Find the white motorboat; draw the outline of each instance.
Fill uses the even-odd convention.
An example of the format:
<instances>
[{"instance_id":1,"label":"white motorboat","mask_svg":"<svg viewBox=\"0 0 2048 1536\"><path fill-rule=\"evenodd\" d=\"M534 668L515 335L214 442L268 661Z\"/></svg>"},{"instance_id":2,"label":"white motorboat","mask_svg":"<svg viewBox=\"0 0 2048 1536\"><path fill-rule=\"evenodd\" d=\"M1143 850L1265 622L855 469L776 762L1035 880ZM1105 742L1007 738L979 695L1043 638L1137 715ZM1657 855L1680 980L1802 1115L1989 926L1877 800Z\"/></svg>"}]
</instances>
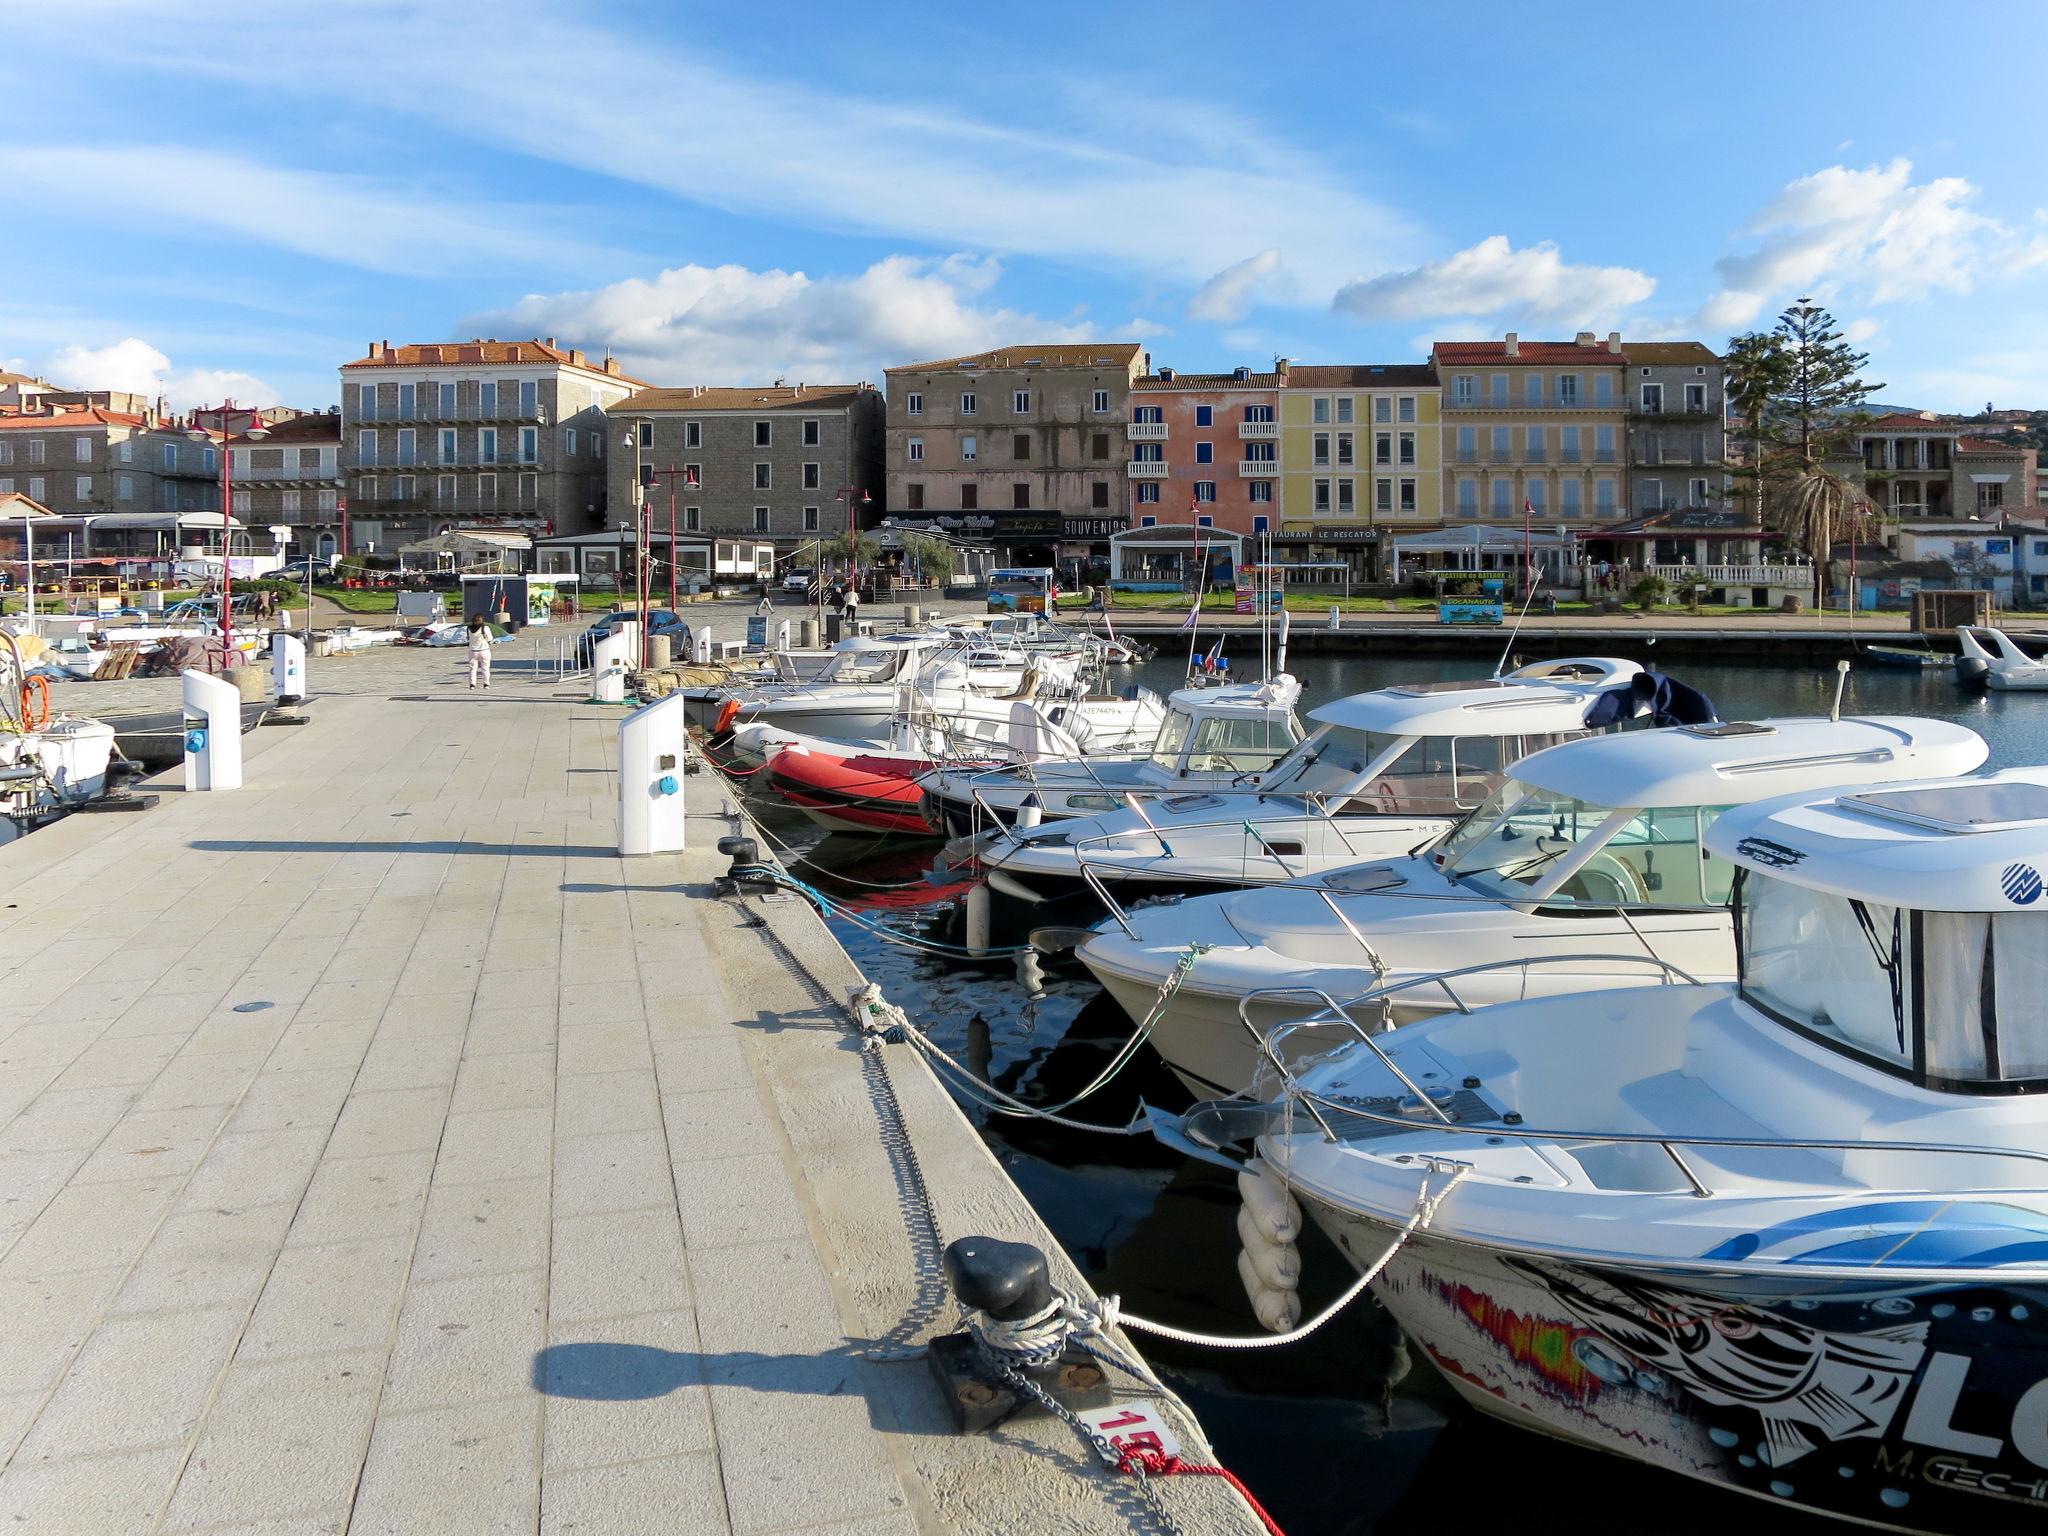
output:
<instances>
[{"instance_id":1,"label":"white motorboat","mask_svg":"<svg viewBox=\"0 0 2048 1536\"><path fill-rule=\"evenodd\" d=\"M2048 770L2028 767L1978 779L1801 794L1728 811L1705 837L1714 858L1732 869L1741 972L1733 985L1655 986L1491 1007L1349 1042L1296 1070L1279 1065L1248 1199L1280 1200L1276 1177L1338 1245L1452 1388L1482 1414L1797 1508L1895 1530L2037 1532L2048 1508L2048 1188L2048 900ZM1254 1223L1247 1249L1273 1247Z\"/></svg>"},{"instance_id":2,"label":"white motorboat","mask_svg":"<svg viewBox=\"0 0 2048 1536\"><path fill-rule=\"evenodd\" d=\"M1301 685L1293 676L1279 674L1261 683L1182 687L1168 697L1165 717L1148 753L1126 756L1092 756L991 769L937 768L922 778L926 817L933 827L954 836L974 836L994 825L1070 818L1114 810L1137 798L1146 800L1222 787L1255 792L1305 739L1294 711Z\"/></svg>"},{"instance_id":3,"label":"white motorboat","mask_svg":"<svg viewBox=\"0 0 2048 1536\"><path fill-rule=\"evenodd\" d=\"M1659 689L1636 663L1608 658L1568 658L1534 664L1498 678L1394 685L1334 701L1309 712L1318 729L1249 791L1219 787L1034 827L997 827L974 849L992 890L1034 910L1056 902L1101 911L1088 883L1090 875L1122 900L1159 893L1297 881L1362 861L1400 856L1432 841L1497 788L1508 766L1521 757L1616 721L1655 717L1650 702Z\"/></svg>"},{"instance_id":4,"label":"white motorboat","mask_svg":"<svg viewBox=\"0 0 2048 1536\"><path fill-rule=\"evenodd\" d=\"M0 844L5 844L45 823L107 794L116 735L113 727L99 720L38 711L32 704L41 691L31 689L22 650L12 632L0 627ZM48 680L37 679L43 690Z\"/></svg>"},{"instance_id":5,"label":"white motorboat","mask_svg":"<svg viewBox=\"0 0 2048 1536\"><path fill-rule=\"evenodd\" d=\"M2029 655L2001 630L1986 626L1965 626L1956 630L1961 653L1955 664L1959 681L1979 683L1997 691L2048 691L2048 662Z\"/></svg>"},{"instance_id":6,"label":"white motorboat","mask_svg":"<svg viewBox=\"0 0 2048 1536\"><path fill-rule=\"evenodd\" d=\"M1960 724L1922 719L1821 717L1669 728L1593 737L1546 749L1515 764L1509 778L1436 849L1425 855L1345 868L1312 883L1202 896L1111 916L1077 949L1080 958L1135 1019L1163 1009L1149 1040L1196 1092L1234 1091L1249 1081L1262 1031L1310 1010L1317 994L1349 999L1412 978L1488 966L1453 983L1400 991L1380 1004L1383 1023L1399 1023L1449 1009L1639 983L1665 963L1702 980L1732 976L1735 956L1726 904L1734 867L1709 853L1702 834L1726 808L1794 791L1970 772L1988 756L1984 740Z\"/></svg>"}]
</instances>

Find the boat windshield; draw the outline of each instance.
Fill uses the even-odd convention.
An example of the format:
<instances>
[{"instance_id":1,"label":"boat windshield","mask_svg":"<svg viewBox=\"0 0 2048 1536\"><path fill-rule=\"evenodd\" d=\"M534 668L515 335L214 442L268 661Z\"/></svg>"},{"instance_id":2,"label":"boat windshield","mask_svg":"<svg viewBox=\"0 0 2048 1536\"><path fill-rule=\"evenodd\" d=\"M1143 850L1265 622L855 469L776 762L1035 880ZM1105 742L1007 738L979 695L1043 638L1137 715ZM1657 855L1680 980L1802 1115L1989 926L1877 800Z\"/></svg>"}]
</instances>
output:
<instances>
[{"instance_id":1,"label":"boat windshield","mask_svg":"<svg viewBox=\"0 0 2048 1536\"><path fill-rule=\"evenodd\" d=\"M1506 769L1519 759L1541 749L1591 733L1578 731L1517 736L1399 737L1370 732L1346 733L1365 744L1363 769L1370 769L1369 779L1343 808L1347 811L1390 814L1459 815L1479 805L1502 784Z\"/></svg>"},{"instance_id":2,"label":"boat windshield","mask_svg":"<svg viewBox=\"0 0 2048 1536\"><path fill-rule=\"evenodd\" d=\"M1619 808L1571 797L1510 778L1452 833L1441 852L1446 872L1459 884L1481 894L1508 899L1611 906L1619 903L1688 907L1724 904L1730 896L1733 870L1726 860L1716 860L1702 845L1701 836L1724 807Z\"/></svg>"},{"instance_id":3,"label":"boat windshield","mask_svg":"<svg viewBox=\"0 0 2048 1536\"><path fill-rule=\"evenodd\" d=\"M1886 906L1750 873L1742 881L1740 984L1747 1001L1823 1043L1932 1084L1978 1089L1997 1084L2037 1083L2048 1076L2048 1012L2039 1003L2048 992L2048 912L1940 912Z\"/></svg>"},{"instance_id":4,"label":"boat windshield","mask_svg":"<svg viewBox=\"0 0 2048 1536\"><path fill-rule=\"evenodd\" d=\"M866 683L888 681L896 677L906 655L915 653L890 648L846 651L835 654L812 679L812 683Z\"/></svg>"},{"instance_id":5,"label":"boat windshield","mask_svg":"<svg viewBox=\"0 0 2048 1536\"><path fill-rule=\"evenodd\" d=\"M1170 771L1178 771L1180 756L1186 744L1192 724L1191 716L1184 709L1174 708L1169 710L1157 736L1152 758L1155 764Z\"/></svg>"}]
</instances>

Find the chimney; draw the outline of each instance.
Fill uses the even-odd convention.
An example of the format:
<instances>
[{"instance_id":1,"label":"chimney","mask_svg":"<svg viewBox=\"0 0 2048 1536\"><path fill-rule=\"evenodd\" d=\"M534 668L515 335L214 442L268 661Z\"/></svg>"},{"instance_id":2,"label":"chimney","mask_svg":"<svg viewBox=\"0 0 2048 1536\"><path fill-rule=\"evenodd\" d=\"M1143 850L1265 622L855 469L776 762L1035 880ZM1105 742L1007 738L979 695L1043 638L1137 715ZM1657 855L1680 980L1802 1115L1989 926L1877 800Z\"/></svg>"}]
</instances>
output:
<instances>
[{"instance_id":1,"label":"chimney","mask_svg":"<svg viewBox=\"0 0 2048 1536\"><path fill-rule=\"evenodd\" d=\"M556 338L552 336L545 337L545 345L551 349L555 348L556 342Z\"/></svg>"},{"instance_id":2,"label":"chimney","mask_svg":"<svg viewBox=\"0 0 2048 1536\"><path fill-rule=\"evenodd\" d=\"M1141 372L1150 375L1152 365L1150 352L1147 350L1142 354L1143 358L1143 366Z\"/></svg>"},{"instance_id":3,"label":"chimney","mask_svg":"<svg viewBox=\"0 0 2048 1536\"><path fill-rule=\"evenodd\" d=\"M1608 334L1607 343L1607 349L1611 354L1620 355L1622 351L1620 331L1612 331Z\"/></svg>"},{"instance_id":4,"label":"chimney","mask_svg":"<svg viewBox=\"0 0 2048 1536\"><path fill-rule=\"evenodd\" d=\"M1505 352L1508 357L1519 357L1519 336L1517 332L1510 331L1505 334Z\"/></svg>"},{"instance_id":5,"label":"chimney","mask_svg":"<svg viewBox=\"0 0 2048 1536\"><path fill-rule=\"evenodd\" d=\"M1589 348L1596 345L1596 334L1590 331L1581 331L1575 334L1575 345Z\"/></svg>"},{"instance_id":6,"label":"chimney","mask_svg":"<svg viewBox=\"0 0 2048 1536\"><path fill-rule=\"evenodd\" d=\"M1275 360L1275 370L1284 380L1289 372L1290 360L1285 357L1280 357Z\"/></svg>"},{"instance_id":7,"label":"chimney","mask_svg":"<svg viewBox=\"0 0 2048 1536\"><path fill-rule=\"evenodd\" d=\"M579 367L586 365L586 357L582 349L571 349L569 355L571 364Z\"/></svg>"}]
</instances>

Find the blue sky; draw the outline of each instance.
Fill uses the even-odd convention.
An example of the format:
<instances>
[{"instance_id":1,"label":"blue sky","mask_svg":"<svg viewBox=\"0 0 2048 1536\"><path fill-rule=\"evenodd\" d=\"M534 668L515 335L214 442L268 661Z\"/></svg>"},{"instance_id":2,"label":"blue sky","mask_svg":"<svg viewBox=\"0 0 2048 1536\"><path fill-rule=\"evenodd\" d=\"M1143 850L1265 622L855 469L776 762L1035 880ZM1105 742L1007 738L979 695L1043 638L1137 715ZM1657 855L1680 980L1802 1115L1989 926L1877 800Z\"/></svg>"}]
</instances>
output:
<instances>
[{"instance_id":1,"label":"blue sky","mask_svg":"<svg viewBox=\"0 0 2048 1536\"><path fill-rule=\"evenodd\" d=\"M0 91L10 110L16 280L0 300L0 362L77 383L163 389L182 405L231 393L318 408L337 398L334 370L369 341L540 334L619 355L661 384L878 378L884 365L1015 341L1135 339L1180 368L1420 359L1430 339L1601 330L1721 341L1807 292L1823 297L1868 349L1885 399L1948 409L2048 401L2048 200L2030 79L2048 44L2048 6L1993 1L1952 26L1920 4L1457 5L822 7L490 5L370 0L295 8L73 0L9 12Z\"/></svg>"}]
</instances>

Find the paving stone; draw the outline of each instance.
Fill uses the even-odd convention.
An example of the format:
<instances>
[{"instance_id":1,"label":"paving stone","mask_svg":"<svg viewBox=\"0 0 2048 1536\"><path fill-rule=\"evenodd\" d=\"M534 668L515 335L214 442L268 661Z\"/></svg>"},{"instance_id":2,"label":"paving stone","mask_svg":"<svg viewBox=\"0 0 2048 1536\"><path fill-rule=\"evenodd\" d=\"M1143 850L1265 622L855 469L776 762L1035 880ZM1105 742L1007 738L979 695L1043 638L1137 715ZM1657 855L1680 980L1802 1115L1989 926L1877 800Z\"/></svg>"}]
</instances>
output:
<instances>
[{"instance_id":1,"label":"paving stone","mask_svg":"<svg viewBox=\"0 0 2048 1536\"><path fill-rule=\"evenodd\" d=\"M670 1532L715 1532L725 1528L726 1503L716 1456L699 1453L592 1470L559 1472L548 1476L543 1486L541 1536L669 1536Z\"/></svg>"},{"instance_id":2,"label":"paving stone","mask_svg":"<svg viewBox=\"0 0 2048 1536\"><path fill-rule=\"evenodd\" d=\"M556 1093L554 1053L551 1049L499 1054L467 1055L461 1060L450 1111L464 1113L496 1109L545 1108L554 1102Z\"/></svg>"},{"instance_id":3,"label":"paving stone","mask_svg":"<svg viewBox=\"0 0 2048 1536\"><path fill-rule=\"evenodd\" d=\"M312 1176L329 1132L319 1124L292 1129L237 1131L241 1116L230 1118L227 1130L212 1143L197 1166L178 1203L179 1210L219 1209L228 1210L300 1200Z\"/></svg>"},{"instance_id":4,"label":"paving stone","mask_svg":"<svg viewBox=\"0 0 2048 1536\"><path fill-rule=\"evenodd\" d=\"M0 1278L50 1275L130 1263L145 1245L152 1230L178 1196L183 1178L155 1176L65 1188L53 1197L0 1260Z\"/></svg>"},{"instance_id":5,"label":"paving stone","mask_svg":"<svg viewBox=\"0 0 2048 1536\"><path fill-rule=\"evenodd\" d=\"M329 1159L407 1152L432 1152L437 1149L448 1104L448 1093L439 1087L357 1092L346 1101L325 1153Z\"/></svg>"},{"instance_id":6,"label":"paving stone","mask_svg":"<svg viewBox=\"0 0 2048 1536\"><path fill-rule=\"evenodd\" d=\"M904 1494L868 1419L869 1410L852 1361L801 1357L756 1359L743 1356L734 1362L706 1361L733 1531L764 1531L890 1513L904 1507Z\"/></svg>"},{"instance_id":7,"label":"paving stone","mask_svg":"<svg viewBox=\"0 0 2048 1536\"><path fill-rule=\"evenodd\" d=\"M400 1316L380 1413L394 1413L506 1397L532 1382L534 1357L545 1337L546 1270L539 1269L410 1284Z\"/></svg>"},{"instance_id":8,"label":"paving stone","mask_svg":"<svg viewBox=\"0 0 2048 1536\"><path fill-rule=\"evenodd\" d=\"M808 1227L778 1155L756 1155L687 1163L687 1174L678 1178L677 1199L687 1244L693 1249L783 1238L808 1237Z\"/></svg>"},{"instance_id":9,"label":"paving stone","mask_svg":"<svg viewBox=\"0 0 2048 1536\"><path fill-rule=\"evenodd\" d=\"M650 1069L653 1064L652 1049L644 1024L636 1018L625 1022L607 1021L576 1026L565 1017L559 1039L558 1070L562 1076Z\"/></svg>"},{"instance_id":10,"label":"paving stone","mask_svg":"<svg viewBox=\"0 0 2048 1536\"><path fill-rule=\"evenodd\" d=\"M324 1162L316 1170L287 1238L288 1245L299 1247L385 1237L411 1237L417 1228L433 1166L433 1152L407 1152Z\"/></svg>"},{"instance_id":11,"label":"paving stone","mask_svg":"<svg viewBox=\"0 0 2048 1536\"><path fill-rule=\"evenodd\" d=\"M175 1476L185 1453L181 1444L133 1453L37 1463L16 1462L0 1475L0 1530L84 1536L145 1536L154 1529L164 1490Z\"/></svg>"},{"instance_id":12,"label":"paving stone","mask_svg":"<svg viewBox=\"0 0 2048 1536\"><path fill-rule=\"evenodd\" d=\"M550 1185L547 1179L518 1179L431 1187L411 1271L414 1283L546 1266L550 1236Z\"/></svg>"},{"instance_id":13,"label":"paving stone","mask_svg":"<svg viewBox=\"0 0 2048 1536\"><path fill-rule=\"evenodd\" d=\"M751 1084L740 1088L667 1094L661 1102L672 1158L678 1163L736 1156L779 1154L780 1144L766 1109L762 1106L758 1093Z\"/></svg>"},{"instance_id":14,"label":"paving stone","mask_svg":"<svg viewBox=\"0 0 2048 1536\"><path fill-rule=\"evenodd\" d=\"M159 1227L116 1296L112 1310L117 1313L138 1313L218 1303L249 1307L260 1293L297 1207L288 1201L242 1208L199 1208L175 1212Z\"/></svg>"},{"instance_id":15,"label":"paving stone","mask_svg":"<svg viewBox=\"0 0 2048 1536\"><path fill-rule=\"evenodd\" d=\"M17 1451L17 1464L140 1449L183 1440L198 1423L214 1385L226 1363L246 1314L242 1307L220 1307L151 1315L109 1318L89 1339Z\"/></svg>"},{"instance_id":16,"label":"paving stone","mask_svg":"<svg viewBox=\"0 0 2048 1536\"><path fill-rule=\"evenodd\" d=\"M435 1172L436 1184L453 1184L510 1178L546 1176L550 1171L552 1151L552 1111L532 1108L497 1110L449 1115Z\"/></svg>"},{"instance_id":17,"label":"paving stone","mask_svg":"<svg viewBox=\"0 0 2048 1536\"><path fill-rule=\"evenodd\" d=\"M350 1536L418 1536L419 1532L529 1533L537 1526L539 1491L533 1460L541 1403L537 1394L509 1402L467 1404L396 1416L379 1416L366 1460L350 1526Z\"/></svg>"},{"instance_id":18,"label":"paving stone","mask_svg":"<svg viewBox=\"0 0 2048 1536\"><path fill-rule=\"evenodd\" d=\"M535 1362L535 1384L546 1398L544 1464L546 1471L617 1464L713 1448L715 1440L694 1325L690 1313L677 1311L589 1322L554 1322L545 1349Z\"/></svg>"},{"instance_id":19,"label":"paving stone","mask_svg":"<svg viewBox=\"0 0 2048 1536\"><path fill-rule=\"evenodd\" d=\"M717 1035L660 1041L654 1046L655 1063L662 1094L737 1089L753 1090L754 1079L737 1038L729 1031Z\"/></svg>"},{"instance_id":20,"label":"paving stone","mask_svg":"<svg viewBox=\"0 0 2048 1536\"><path fill-rule=\"evenodd\" d=\"M383 1345L395 1316L411 1251L409 1236L286 1250L280 1254L249 1322L237 1360L246 1361Z\"/></svg>"},{"instance_id":21,"label":"paving stone","mask_svg":"<svg viewBox=\"0 0 2048 1536\"><path fill-rule=\"evenodd\" d=\"M10 1392L26 1391L43 1392L56 1383L65 1367L96 1327L101 1311L120 1283L125 1270L113 1267L95 1270L39 1275L28 1279L0 1278L0 1316L7 1320L0 1332L0 1380Z\"/></svg>"},{"instance_id":22,"label":"paving stone","mask_svg":"<svg viewBox=\"0 0 2048 1536\"><path fill-rule=\"evenodd\" d=\"M554 1223L549 1311L550 1324L682 1309L691 1304L681 1231L672 1206L567 1218Z\"/></svg>"},{"instance_id":23,"label":"paving stone","mask_svg":"<svg viewBox=\"0 0 2048 1536\"><path fill-rule=\"evenodd\" d=\"M788 1239L691 1251L689 1259L697 1321L704 1350L715 1353L825 1354L845 1349L848 1343L831 1287L808 1239Z\"/></svg>"},{"instance_id":24,"label":"paving stone","mask_svg":"<svg viewBox=\"0 0 2048 1536\"><path fill-rule=\"evenodd\" d=\"M675 1206L675 1190L667 1159L665 1141L659 1129L589 1136L561 1137L556 1142L554 1177L554 1210L558 1217L658 1206L672 1213Z\"/></svg>"}]
</instances>

